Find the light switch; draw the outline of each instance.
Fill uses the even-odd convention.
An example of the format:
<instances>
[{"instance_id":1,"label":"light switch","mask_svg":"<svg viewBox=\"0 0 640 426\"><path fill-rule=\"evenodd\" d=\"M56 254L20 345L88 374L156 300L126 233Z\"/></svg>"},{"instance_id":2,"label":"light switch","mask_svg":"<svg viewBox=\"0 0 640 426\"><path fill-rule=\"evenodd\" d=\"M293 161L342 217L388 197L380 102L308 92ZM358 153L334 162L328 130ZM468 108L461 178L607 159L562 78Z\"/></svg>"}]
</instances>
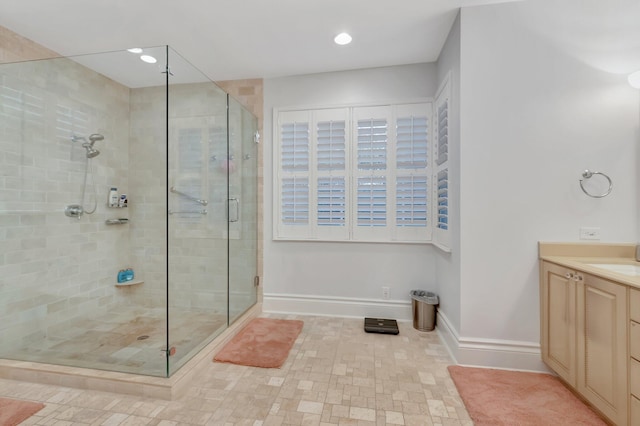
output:
<instances>
[{"instance_id":1,"label":"light switch","mask_svg":"<svg viewBox=\"0 0 640 426\"><path fill-rule=\"evenodd\" d=\"M600 228L598 227L581 227L580 230L580 239L583 240L600 240Z\"/></svg>"}]
</instances>

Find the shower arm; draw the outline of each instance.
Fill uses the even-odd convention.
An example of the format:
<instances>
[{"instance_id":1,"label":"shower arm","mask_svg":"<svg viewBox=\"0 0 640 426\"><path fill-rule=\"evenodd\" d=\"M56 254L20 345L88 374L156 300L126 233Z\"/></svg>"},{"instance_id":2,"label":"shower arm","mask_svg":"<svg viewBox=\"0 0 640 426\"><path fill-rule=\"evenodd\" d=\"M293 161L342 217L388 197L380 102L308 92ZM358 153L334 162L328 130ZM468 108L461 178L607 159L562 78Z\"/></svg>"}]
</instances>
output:
<instances>
[{"instance_id":1,"label":"shower arm","mask_svg":"<svg viewBox=\"0 0 640 426\"><path fill-rule=\"evenodd\" d=\"M175 187L171 187L170 190L172 192L182 196L190 200L198 203L204 206L208 206L208 201L206 200L199 199L175 189Z\"/></svg>"}]
</instances>

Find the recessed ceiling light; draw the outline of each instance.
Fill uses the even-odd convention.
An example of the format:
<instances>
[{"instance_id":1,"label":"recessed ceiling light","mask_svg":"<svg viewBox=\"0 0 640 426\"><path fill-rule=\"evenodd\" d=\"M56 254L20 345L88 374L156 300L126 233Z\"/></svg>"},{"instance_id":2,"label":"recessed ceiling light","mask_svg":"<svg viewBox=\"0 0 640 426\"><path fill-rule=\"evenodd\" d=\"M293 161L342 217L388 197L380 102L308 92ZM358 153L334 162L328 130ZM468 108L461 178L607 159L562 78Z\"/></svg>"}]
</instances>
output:
<instances>
[{"instance_id":1,"label":"recessed ceiling light","mask_svg":"<svg viewBox=\"0 0 640 426\"><path fill-rule=\"evenodd\" d=\"M157 62L157 60L155 57L148 55L141 55L140 58L143 61L152 64Z\"/></svg>"},{"instance_id":2,"label":"recessed ceiling light","mask_svg":"<svg viewBox=\"0 0 640 426\"><path fill-rule=\"evenodd\" d=\"M128 52L136 54L142 53L143 50L140 48L131 48L126 50L128 51Z\"/></svg>"},{"instance_id":3,"label":"recessed ceiling light","mask_svg":"<svg viewBox=\"0 0 640 426\"><path fill-rule=\"evenodd\" d=\"M334 38L334 42L339 45L344 45L348 44L352 41L352 37L347 33L344 32L339 34Z\"/></svg>"}]
</instances>

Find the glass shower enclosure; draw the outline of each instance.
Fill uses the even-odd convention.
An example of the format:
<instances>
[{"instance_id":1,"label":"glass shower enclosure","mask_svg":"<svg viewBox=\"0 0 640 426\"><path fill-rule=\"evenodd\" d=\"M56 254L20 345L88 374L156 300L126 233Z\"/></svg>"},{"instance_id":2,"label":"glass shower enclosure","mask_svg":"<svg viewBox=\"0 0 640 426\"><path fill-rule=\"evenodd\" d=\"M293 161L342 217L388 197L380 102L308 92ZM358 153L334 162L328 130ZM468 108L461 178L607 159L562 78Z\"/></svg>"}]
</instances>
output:
<instances>
[{"instance_id":1,"label":"glass shower enclosure","mask_svg":"<svg viewBox=\"0 0 640 426\"><path fill-rule=\"evenodd\" d=\"M249 112L168 46L69 57L0 64L0 237L5 242L0 248L0 358L166 377L172 374L256 303L257 225L257 120Z\"/></svg>"}]
</instances>

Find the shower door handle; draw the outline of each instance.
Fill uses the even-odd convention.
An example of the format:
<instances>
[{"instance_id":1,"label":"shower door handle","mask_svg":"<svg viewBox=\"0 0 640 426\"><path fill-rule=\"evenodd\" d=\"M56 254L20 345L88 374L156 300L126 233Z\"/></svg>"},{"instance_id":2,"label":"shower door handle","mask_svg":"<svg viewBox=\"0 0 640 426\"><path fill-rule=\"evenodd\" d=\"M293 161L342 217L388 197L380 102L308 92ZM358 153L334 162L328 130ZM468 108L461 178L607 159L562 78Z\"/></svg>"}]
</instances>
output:
<instances>
[{"instance_id":1,"label":"shower door handle","mask_svg":"<svg viewBox=\"0 0 640 426\"><path fill-rule=\"evenodd\" d=\"M229 222L237 222L239 221L240 211L240 206L238 198L231 198L229 199L228 214L229 218ZM232 206L234 206L233 210Z\"/></svg>"}]
</instances>

